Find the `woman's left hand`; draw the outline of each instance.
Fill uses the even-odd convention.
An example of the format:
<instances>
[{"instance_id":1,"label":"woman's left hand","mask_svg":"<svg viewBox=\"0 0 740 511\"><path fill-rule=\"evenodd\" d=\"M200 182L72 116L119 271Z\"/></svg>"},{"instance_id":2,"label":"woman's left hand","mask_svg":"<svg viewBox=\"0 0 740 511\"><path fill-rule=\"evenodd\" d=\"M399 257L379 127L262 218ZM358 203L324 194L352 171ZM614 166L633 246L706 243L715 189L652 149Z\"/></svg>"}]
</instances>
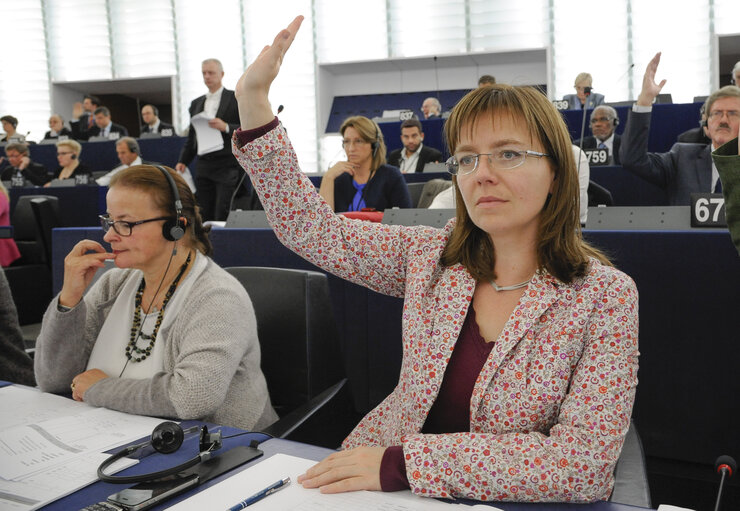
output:
<instances>
[{"instance_id":1,"label":"woman's left hand","mask_svg":"<svg viewBox=\"0 0 740 511\"><path fill-rule=\"evenodd\" d=\"M298 481L305 488L320 488L321 493L337 493L362 490L381 490L380 479L380 466L386 447L359 447L332 454L316 465L312 467L304 474L298 477Z\"/></svg>"},{"instance_id":2,"label":"woman's left hand","mask_svg":"<svg viewBox=\"0 0 740 511\"><path fill-rule=\"evenodd\" d=\"M108 377L108 375L99 369L91 369L79 374L72 379L72 397L78 401L84 401L84 394L94 384L103 379Z\"/></svg>"}]
</instances>

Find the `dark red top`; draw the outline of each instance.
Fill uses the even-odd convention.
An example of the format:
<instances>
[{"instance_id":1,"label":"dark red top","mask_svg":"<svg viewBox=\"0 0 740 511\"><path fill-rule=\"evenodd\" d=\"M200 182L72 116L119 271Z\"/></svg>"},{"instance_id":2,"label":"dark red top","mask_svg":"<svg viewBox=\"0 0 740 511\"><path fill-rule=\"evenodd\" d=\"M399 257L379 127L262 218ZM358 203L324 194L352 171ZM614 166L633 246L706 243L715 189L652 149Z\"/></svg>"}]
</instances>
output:
<instances>
[{"instance_id":1,"label":"dark red top","mask_svg":"<svg viewBox=\"0 0 740 511\"><path fill-rule=\"evenodd\" d=\"M475 382L483 367L494 344L487 343L480 333L475 317L475 311L471 303L459 337L444 375L440 390L422 429L422 433L434 434L470 431L470 401ZM409 488L402 446L394 446L387 448L382 459L380 471L380 483L383 491L396 491Z\"/></svg>"}]
</instances>

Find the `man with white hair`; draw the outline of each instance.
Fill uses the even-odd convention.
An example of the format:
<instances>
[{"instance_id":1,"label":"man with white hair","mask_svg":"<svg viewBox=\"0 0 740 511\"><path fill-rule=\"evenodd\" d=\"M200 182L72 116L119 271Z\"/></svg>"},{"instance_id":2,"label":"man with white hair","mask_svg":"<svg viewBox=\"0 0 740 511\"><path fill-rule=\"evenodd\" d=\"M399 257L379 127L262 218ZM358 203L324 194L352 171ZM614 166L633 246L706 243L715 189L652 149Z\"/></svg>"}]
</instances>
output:
<instances>
[{"instance_id":1,"label":"man with white hair","mask_svg":"<svg viewBox=\"0 0 740 511\"><path fill-rule=\"evenodd\" d=\"M421 109L424 115L424 119L428 119L439 118L441 115L442 107L440 102L437 98L433 97L427 97L423 102Z\"/></svg>"}]
</instances>

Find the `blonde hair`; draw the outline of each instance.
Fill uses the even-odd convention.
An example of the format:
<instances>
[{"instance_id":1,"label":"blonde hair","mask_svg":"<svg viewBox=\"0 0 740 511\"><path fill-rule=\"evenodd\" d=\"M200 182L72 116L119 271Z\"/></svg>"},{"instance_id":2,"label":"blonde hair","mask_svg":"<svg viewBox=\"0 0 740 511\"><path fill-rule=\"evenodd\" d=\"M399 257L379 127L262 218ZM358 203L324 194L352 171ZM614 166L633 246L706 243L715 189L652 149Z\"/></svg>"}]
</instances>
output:
<instances>
[{"instance_id":1,"label":"blonde hair","mask_svg":"<svg viewBox=\"0 0 740 511\"><path fill-rule=\"evenodd\" d=\"M606 264L610 264L605 256L585 242L581 237L579 214L579 186L576 166L569 134L561 115L540 91L530 87L518 87L502 84L496 84L487 87L474 89L455 106L445 125L445 136L450 152L454 153L464 131L472 137L480 118L489 115L493 117L507 115L525 125L532 140L538 140L551 160L554 173L552 192L544 204L540 214L536 251L539 268L543 268L563 282L570 283L574 277L585 275L591 256ZM457 221L442 255L442 262L446 267L459 263L464 265L474 278L483 281L494 279L495 251L490 235L474 224L468 213L459 188L455 185Z\"/></svg>"},{"instance_id":2,"label":"blonde hair","mask_svg":"<svg viewBox=\"0 0 740 511\"><path fill-rule=\"evenodd\" d=\"M584 82L588 82L588 86L592 86L592 77L589 73L585 72L580 72L576 77L574 84L576 87L579 83Z\"/></svg>"},{"instance_id":3,"label":"blonde hair","mask_svg":"<svg viewBox=\"0 0 740 511\"><path fill-rule=\"evenodd\" d=\"M63 140L56 143L57 148L63 147L67 147L69 149L78 156L81 154L82 148L81 144L75 140L71 139Z\"/></svg>"},{"instance_id":4,"label":"blonde hair","mask_svg":"<svg viewBox=\"0 0 740 511\"><path fill-rule=\"evenodd\" d=\"M342 124L340 128L340 132L343 136L348 127L353 127L360 135L365 142L372 144L378 143L373 151L371 166L371 171L375 171L382 165L386 163L386 147L382 133L377 124L369 118L362 116L353 116L346 119Z\"/></svg>"}]
</instances>

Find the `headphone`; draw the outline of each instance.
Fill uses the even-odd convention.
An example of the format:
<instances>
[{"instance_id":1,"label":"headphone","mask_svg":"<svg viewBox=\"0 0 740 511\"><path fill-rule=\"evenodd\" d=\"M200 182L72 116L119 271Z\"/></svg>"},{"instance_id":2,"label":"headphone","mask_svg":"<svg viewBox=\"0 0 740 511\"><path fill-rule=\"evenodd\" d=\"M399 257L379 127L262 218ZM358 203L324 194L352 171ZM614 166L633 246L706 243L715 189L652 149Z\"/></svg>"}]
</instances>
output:
<instances>
[{"instance_id":1,"label":"headphone","mask_svg":"<svg viewBox=\"0 0 740 511\"><path fill-rule=\"evenodd\" d=\"M378 126L375 122L371 120L372 123L375 128L375 141L371 143L372 152L372 156L374 159L378 150L379 146L380 135Z\"/></svg>"},{"instance_id":2,"label":"headphone","mask_svg":"<svg viewBox=\"0 0 740 511\"><path fill-rule=\"evenodd\" d=\"M211 458L213 452L222 447L222 436L220 431L209 433L206 426L200 427L196 426L183 430L177 423L167 421L160 424L153 430L150 440L139 444L135 444L124 448L112 455L99 466L97 472L98 478L102 481L115 484L130 484L154 480L175 474ZM105 470L116 461L150 445L158 452L166 455L177 451L182 444L186 435L197 432L200 428L199 448L199 454L185 462L176 466L156 472L127 476L115 476L105 474Z\"/></svg>"},{"instance_id":3,"label":"headphone","mask_svg":"<svg viewBox=\"0 0 740 511\"><path fill-rule=\"evenodd\" d=\"M76 153L72 153L70 156L70 157L72 160L76 160L77 159L77 155Z\"/></svg>"},{"instance_id":4,"label":"headphone","mask_svg":"<svg viewBox=\"0 0 740 511\"><path fill-rule=\"evenodd\" d=\"M170 173L163 167L159 165L155 165L153 166L162 172L168 182L171 189L174 200L174 207L176 215L174 219L166 220L162 228L163 232L163 236L166 240L173 241L181 240L185 233L185 226L180 226L180 221L182 214L182 204L176 183Z\"/></svg>"}]
</instances>

